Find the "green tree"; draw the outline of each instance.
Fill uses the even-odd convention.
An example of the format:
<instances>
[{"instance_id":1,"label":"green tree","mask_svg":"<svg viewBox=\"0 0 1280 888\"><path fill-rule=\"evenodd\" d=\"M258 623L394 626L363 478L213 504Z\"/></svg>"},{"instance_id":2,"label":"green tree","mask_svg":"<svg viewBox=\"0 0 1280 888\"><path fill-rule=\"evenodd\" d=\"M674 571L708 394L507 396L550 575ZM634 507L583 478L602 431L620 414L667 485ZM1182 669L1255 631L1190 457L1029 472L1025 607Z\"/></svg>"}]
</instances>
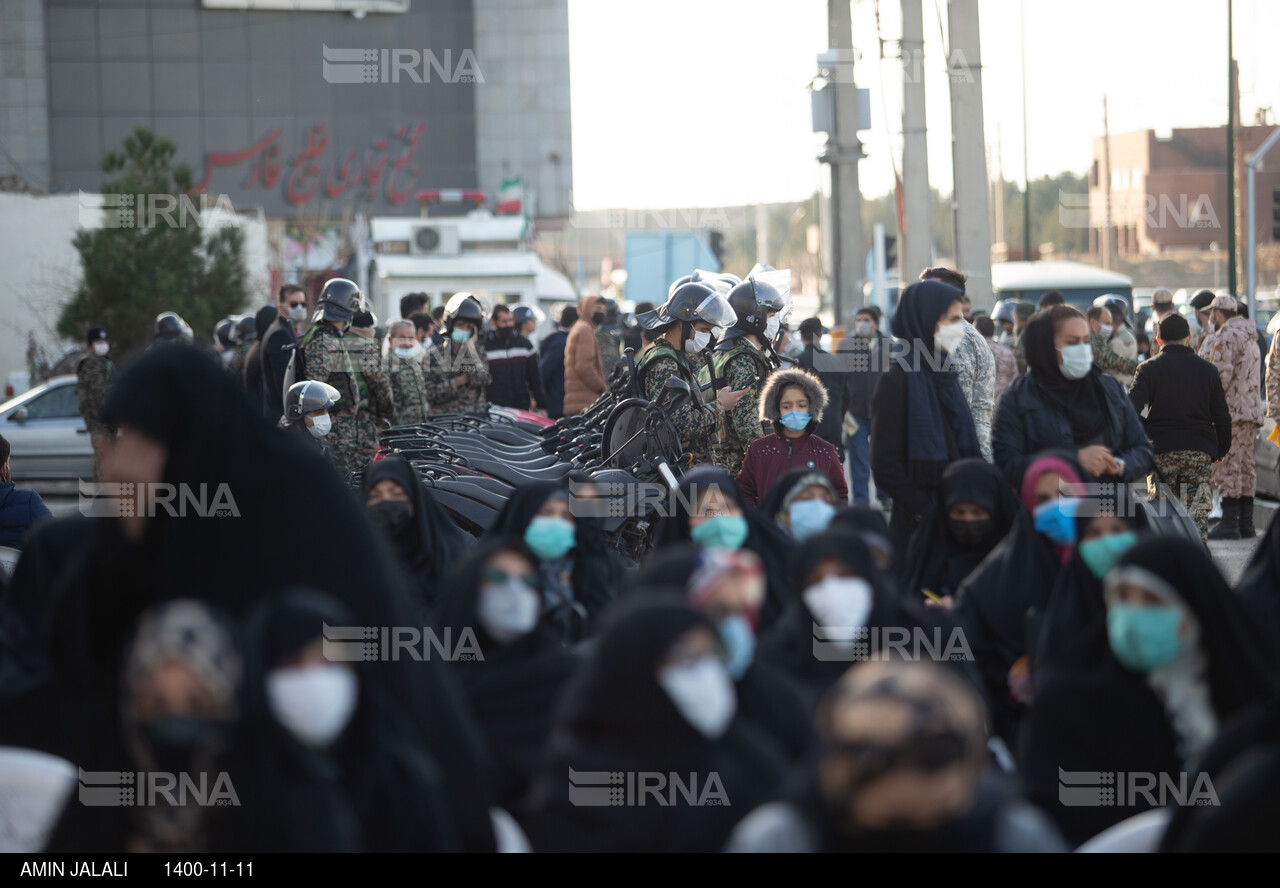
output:
<instances>
[{"instance_id":1,"label":"green tree","mask_svg":"<svg viewBox=\"0 0 1280 888\"><path fill-rule=\"evenodd\" d=\"M73 241L81 260L83 276L76 294L63 308L57 326L59 334L80 342L89 326L104 326L121 355L147 344L153 332L155 315L165 311L178 312L198 333L211 330L219 319L243 307L248 301L241 230L231 225L205 231L188 204L178 202L170 214L148 212L149 207L164 207L154 196L167 195L177 200L192 188L192 174L187 166L172 167L175 143L140 127L124 140L122 152L109 151L102 162L103 172L115 177L103 182L103 195L134 195L134 212L142 214L136 226L81 230ZM202 198L190 198L197 208Z\"/></svg>"}]
</instances>

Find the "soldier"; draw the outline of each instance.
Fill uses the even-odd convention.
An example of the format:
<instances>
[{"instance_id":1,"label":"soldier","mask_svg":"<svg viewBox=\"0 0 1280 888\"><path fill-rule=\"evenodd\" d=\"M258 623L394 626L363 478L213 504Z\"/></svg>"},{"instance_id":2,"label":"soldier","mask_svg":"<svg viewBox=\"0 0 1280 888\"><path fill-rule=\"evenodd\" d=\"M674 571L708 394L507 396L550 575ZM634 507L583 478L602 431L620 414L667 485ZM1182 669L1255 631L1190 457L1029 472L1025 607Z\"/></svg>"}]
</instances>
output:
<instances>
[{"instance_id":1,"label":"soldier","mask_svg":"<svg viewBox=\"0 0 1280 888\"><path fill-rule=\"evenodd\" d=\"M248 355L257 341L256 318L254 314L247 314L236 320L233 336L234 343L233 352L228 364L228 369L236 380L242 386L246 384L245 367Z\"/></svg>"},{"instance_id":2,"label":"soldier","mask_svg":"<svg viewBox=\"0 0 1280 888\"><path fill-rule=\"evenodd\" d=\"M1267 415L1280 424L1280 330L1273 336L1266 360L1265 379L1265 388L1267 408Z\"/></svg>"},{"instance_id":3,"label":"soldier","mask_svg":"<svg viewBox=\"0 0 1280 888\"><path fill-rule=\"evenodd\" d=\"M440 345L428 348L424 362L424 374L431 415L471 412L485 412L488 408L486 390L492 379L486 353L478 338L485 311L479 300L469 293L459 293L450 299L443 316L448 339Z\"/></svg>"},{"instance_id":4,"label":"soldier","mask_svg":"<svg viewBox=\"0 0 1280 888\"><path fill-rule=\"evenodd\" d=\"M1255 433L1263 418L1260 392L1261 358L1257 345L1255 324L1238 314L1236 299L1226 294L1215 297L1210 306L1211 338L1208 343L1209 360L1218 368L1232 422L1231 446L1225 457L1213 466L1213 482L1222 498L1223 519L1209 534L1209 539L1231 539L1252 538L1256 532L1253 519L1253 503L1256 486L1256 470L1253 451Z\"/></svg>"},{"instance_id":5,"label":"soldier","mask_svg":"<svg viewBox=\"0 0 1280 888\"><path fill-rule=\"evenodd\" d=\"M780 313L786 306L786 299L778 289L766 281L749 279L733 288L726 299L738 319L714 349L710 368L703 366L697 371L700 384L709 384L713 393L722 387L744 392L743 396L727 414L724 422L719 424L718 445L720 465L735 478L742 466L748 446L755 440L773 431L772 423L766 424L761 421L759 411L759 395L766 381L776 366L770 345L780 326Z\"/></svg>"},{"instance_id":6,"label":"soldier","mask_svg":"<svg viewBox=\"0 0 1280 888\"><path fill-rule=\"evenodd\" d=\"M1127 359L1116 352L1112 347L1109 340L1113 332L1112 319L1109 309L1104 306L1091 306L1086 313L1090 331L1089 343L1093 353L1093 364L1119 380L1126 378L1131 379L1139 364L1136 360Z\"/></svg>"},{"instance_id":7,"label":"soldier","mask_svg":"<svg viewBox=\"0 0 1280 888\"><path fill-rule=\"evenodd\" d=\"M1127 321L1128 303L1118 296L1111 296L1101 300L1101 304L1107 309L1110 316L1113 332L1105 339L1115 353L1127 361L1135 361L1135 370L1138 356L1138 346L1136 337L1129 327ZM1103 371L1111 374L1126 389L1132 384L1134 371L1109 370L1104 367Z\"/></svg>"},{"instance_id":8,"label":"soldier","mask_svg":"<svg viewBox=\"0 0 1280 888\"><path fill-rule=\"evenodd\" d=\"M341 396L337 407L330 412L333 427L329 438L334 462L342 473L363 470L371 460L378 443L378 429L389 426L394 413L390 388L382 374L379 357L371 340L345 336L355 314L364 304L358 285L346 279L335 278L325 284L319 298L321 308L320 317L299 343L300 368L295 365L295 378L323 382L338 390Z\"/></svg>"},{"instance_id":9,"label":"soldier","mask_svg":"<svg viewBox=\"0 0 1280 888\"><path fill-rule=\"evenodd\" d=\"M1201 290L1195 294L1190 303L1194 310L1199 327L1199 331L1193 334L1192 346L1198 355L1207 359L1207 351L1204 347L1209 339L1209 322L1210 306L1216 294L1208 290Z\"/></svg>"},{"instance_id":10,"label":"soldier","mask_svg":"<svg viewBox=\"0 0 1280 888\"><path fill-rule=\"evenodd\" d=\"M727 300L705 283L691 282L680 286L660 308L636 318L645 328L655 334L654 344L644 353L637 367L638 385L641 396L650 400L655 400L669 377L678 377L686 382L695 395L668 418L678 433L683 450L699 462L716 462L714 453L719 424L746 393L746 389L734 391L727 387L721 388L713 401L705 404L696 396L699 386L689 354L698 354L708 345L713 327L732 328L737 319Z\"/></svg>"},{"instance_id":11,"label":"soldier","mask_svg":"<svg viewBox=\"0 0 1280 888\"><path fill-rule=\"evenodd\" d=\"M426 423L429 412L422 361L423 349L416 339L414 322L407 320L398 320L391 324L388 332L391 348L383 360L382 371L390 385L395 413L394 426L416 425Z\"/></svg>"},{"instance_id":12,"label":"soldier","mask_svg":"<svg viewBox=\"0 0 1280 888\"><path fill-rule=\"evenodd\" d=\"M215 327L214 338L214 349L223 366L229 369L234 350L235 340L234 336L236 322L236 318L228 316L220 321Z\"/></svg>"},{"instance_id":13,"label":"soldier","mask_svg":"<svg viewBox=\"0 0 1280 888\"><path fill-rule=\"evenodd\" d=\"M110 348L107 333L102 327L92 327L87 334L87 342L90 351L78 361L76 368L79 409L89 434L94 456L94 482L102 482L102 460L104 452L114 437L114 429L100 421L99 417L106 393L114 375L113 363L106 357Z\"/></svg>"},{"instance_id":14,"label":"soldier","mask_svg":"<svg viewBox=\"0 0 1280 888\"><path fill-rule=\"evenodd\" d=\"M1019 374L1025 374L1028 370L1023 343L1021 337L1027 322L1037 309L1035 304L1025 301L1018 301L1013 308L1014 321L1013 330L1013 346L1018 365Z\"/></svg>"},{"instance_id":15,"label":"soldier","mask_svg":"<svg viewBox=\"0 0 1280 888\"><path fill-rule=\"evenodd\" d=\"M192 329L183 318L174 312L162 312L155 318L155 330L152 345L159 345L168 343L193 344L194 336Z\"/></svg>"},{"instance_id":16,"label":"soldier","mask_svg":"<svg viewBox=\"0 0 1280 888\"><path fill-rule=\"evenodd\" d=\"M341 398L340 392L328 384L311 380L304 380L291 386L285 397L285 410L277 426L302 437L308 446L316 448L333 462L332 449L326 439L332 427L330 411Z\"/></svg>"}]
</instances>

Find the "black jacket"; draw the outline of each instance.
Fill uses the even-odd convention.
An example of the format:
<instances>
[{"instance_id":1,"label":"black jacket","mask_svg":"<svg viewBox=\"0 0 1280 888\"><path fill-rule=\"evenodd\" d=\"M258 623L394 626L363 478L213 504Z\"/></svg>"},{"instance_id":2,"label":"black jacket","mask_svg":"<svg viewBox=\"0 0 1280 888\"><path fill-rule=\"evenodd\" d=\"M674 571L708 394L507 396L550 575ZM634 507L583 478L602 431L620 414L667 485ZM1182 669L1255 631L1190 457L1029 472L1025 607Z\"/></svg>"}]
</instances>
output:
<instances>
[{"instance_id":1,"label":"black jacket","mask_svg":"<svg viewBox=\"0 0 1280 888\"><path fill-rule=\"evenodd\" d=\"M888 339L879 333L869 339L859 337L845 337L836 347L836 352L840 355L845 377L845 410L856 418L865 419L871 417L871 404L877 383L888 367Z\"/></svg>"},{"instance_id":2,"label":"black jacket","mask_svg":"<svg viewBox=\"0 0 1280 888\"><path fill-rule=\"evenodd\" d=\"M1037 454L1044 450L1061 449L1078 450L1067 418L1054 407L1033 375L1028 373L1017 377L1006 389L996 405L992 434L993 461L1003 470L1015 489L1019 489L1025 471ZM1094 367L1090 372L1098 378L1104 395L1107 420L1102 439L1113 455L1125 463L1123 482L1129 482L1141 478L1150 472L1154 464L1152 447L1145 434L1141 421L1120 384L1114 378Z\"/></svg>"},{"instance_id":3,"label":"black jacket","mask_svg":"<svg viewBox=\"0 0 1280 888\"><path fill-rule=\"evenodd\" d=\"M816 345L807 345L797 359L798 366L815 372L827 392L828 400L821 419L814 431L817 435L835 446L842 463L844 456L842 425L846 407L846 390L849 376L832 365L832 357ZM824 358L818 358L815 367L815 352Z\"/></svg>"},{"instance_id":4,"label":"black jacket","mask_svg":"<svg viewBox=\"0 0 1280 888\"><path fill-rule=\"evenodd\" d=\"M1157 357L1139 364L1129 396L1157 453L1188 450L1205 452L1213 459L1226 455L1231 445L1231 418L1220 377L1215 366L1197 356L1187 345L1166 345Z\"/></svg>"},{"instance_id":5,"label":"black jacket","mask_svg":"<svg viewBox=\"0 0 1280 888\"><path fill-rule=\"evenodd\" d=\"M286 319L277 318L268 329L261 340L260 351L263 408L268 419L278 420L283 414L283 385L287 368L298 340L291 323Z\"/></svg>"},{"instance_id":6,"label":"black jacket","mask_svg":"<svg viewBox=\"0 0 1280 888\"><path fill-rule=\"evenodd\" d=\"M563 414L563 406L565 390L564 369L564 352L568 334L566 330L558 329L541 342L539 347L541 376L545 384L548 415L552 418L560 418Z\"/></svg>"},{"instance_id":7,"label":"black jacket","mask_svg":"<svg viewBox=\"0 0 1280 888\"><path fill-rule=\"evenodd\" d=\"M543 388L538 353L527 338L513 333L510 339L502 340L492 332L485 337L483 344L489 362L492 380L487 390L487 396L490 403L511 408L529 410L531 399L540 407L546 407L546 395Z\"/></svg>"}]
</instances>

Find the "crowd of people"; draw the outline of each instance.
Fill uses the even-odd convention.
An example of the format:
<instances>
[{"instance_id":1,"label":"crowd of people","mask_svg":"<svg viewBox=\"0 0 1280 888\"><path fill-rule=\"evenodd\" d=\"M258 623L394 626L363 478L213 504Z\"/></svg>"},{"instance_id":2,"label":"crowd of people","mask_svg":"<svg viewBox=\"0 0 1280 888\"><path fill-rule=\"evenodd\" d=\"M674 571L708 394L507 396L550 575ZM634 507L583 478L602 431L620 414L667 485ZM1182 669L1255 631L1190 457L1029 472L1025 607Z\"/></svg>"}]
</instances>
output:
<instances>
[{"instance_id":1,"label":"crowd of people","mask_svg":"<svg viewBox=\"0 0 1280 888\"><path fill-rule=\"evenodd\" d=\"M1280 522L1273 521L1234 588L1215 565L1203 540L1254 535L1252 441L1265 413L1280 417L1280 357L1272 346L1265 375L1253 327L1230 296L1202 298L1202 341L1158 290L1155 345L1141 362L1123 300L1081 311L1056 294L975 314L958 271L926 268L887 318L866 307L848 337L826 348L819 318L789 328L787 291L769 268L742 279L690 275L624 325L607 300L584 297L535 348L536 313L460 293L434 314L423 296L405 297L399 318L380 330L353 282L328 280L312 310L302 287L281 287L276 304L219 329L220 358L197 346L177 316L158 319L157 343L114 369L106 330L91 329L78 385L99 481L228 490L229 516L138 510L52 520L14 490L0 438L0 535L22 553L0 596L0 745L54 754L86 771L218 775L235 801L104 808L68 802L48 829L47 848L64 851L1066 851L1153 807L1173 811L1158 843L1167 850L1271 850L1280 782ZM521 485L479 539L461 530L406 458L374 453L383 430L500 405L560 417L587 409L631 367L638 396L655 400L675 377L693 393L667 416L687 456L642 564L623 563L581 496L589 476ZM1215 489L1224 517L1208 529Z\"/></svg>"}]
</instances>

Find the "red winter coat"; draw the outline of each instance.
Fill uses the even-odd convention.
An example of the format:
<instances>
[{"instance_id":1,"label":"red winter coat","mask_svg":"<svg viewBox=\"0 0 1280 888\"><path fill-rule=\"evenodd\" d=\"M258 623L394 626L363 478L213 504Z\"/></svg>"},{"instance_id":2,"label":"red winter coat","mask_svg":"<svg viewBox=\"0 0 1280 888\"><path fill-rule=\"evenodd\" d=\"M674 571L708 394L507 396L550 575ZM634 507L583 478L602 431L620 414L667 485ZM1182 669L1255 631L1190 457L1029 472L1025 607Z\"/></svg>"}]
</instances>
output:
<instances>
[{"instance_id":1,"label":"red winter coat","mask_svg":"<svg viewBox=\"0 0 1280 888\"><path fill-rule=\"evenodd\" d=\"M747 505L756 507L772 485L782 476L792 469L809 467L828 474L835 486L839 499L836 506L842 506L848 502L848 490L843 468L834 445L808 431L802 438L786 438L776 432L753 441L747 449L744 463L736 479Z\"/></svg>"}]
</instances>

